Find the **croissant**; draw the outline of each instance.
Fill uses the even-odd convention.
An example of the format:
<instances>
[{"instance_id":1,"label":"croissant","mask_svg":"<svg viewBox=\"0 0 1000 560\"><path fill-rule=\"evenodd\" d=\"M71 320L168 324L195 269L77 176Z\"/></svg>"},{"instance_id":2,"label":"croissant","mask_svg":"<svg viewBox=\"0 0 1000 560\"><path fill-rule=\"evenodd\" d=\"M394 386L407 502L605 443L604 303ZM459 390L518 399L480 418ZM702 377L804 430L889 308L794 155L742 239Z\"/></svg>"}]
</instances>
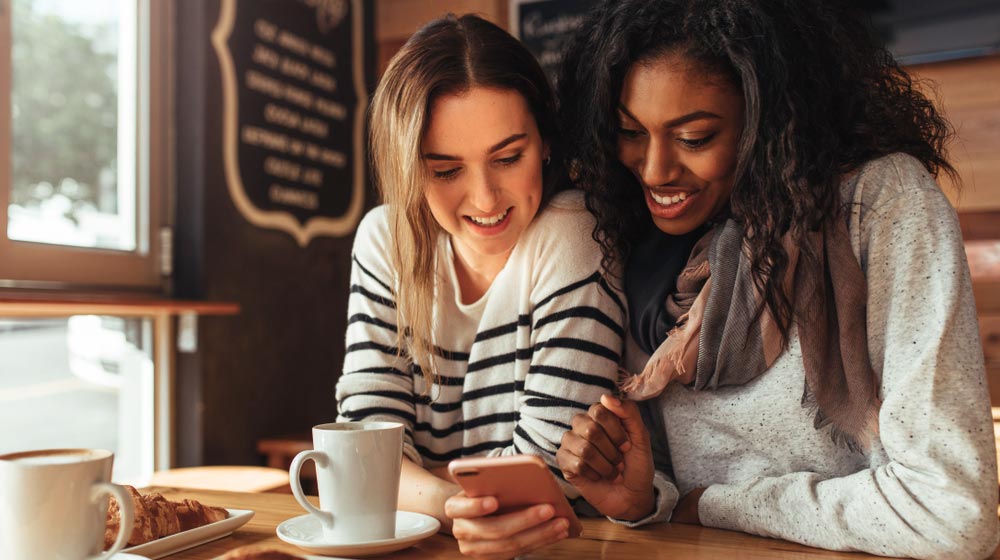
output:
<instances>
[{"instance_id":1,"label":"croissant","mask_svg":"<svg viewBox=\"0 0 1000 560\"><path fill-rule=\"evenodd\" d=\"M177 502L168 500L158 493L142 495L132 486L125 486L132 498L134 511L134 525L128 540L128 546L137 546L167 536L228 518L228 512L222 508L206 506L197 501L187 499ZM105 535L105 549L109 549L117 537L120 525L120 507L116 500L112 498L108 513Z\"/></svg>"}]
</instances>

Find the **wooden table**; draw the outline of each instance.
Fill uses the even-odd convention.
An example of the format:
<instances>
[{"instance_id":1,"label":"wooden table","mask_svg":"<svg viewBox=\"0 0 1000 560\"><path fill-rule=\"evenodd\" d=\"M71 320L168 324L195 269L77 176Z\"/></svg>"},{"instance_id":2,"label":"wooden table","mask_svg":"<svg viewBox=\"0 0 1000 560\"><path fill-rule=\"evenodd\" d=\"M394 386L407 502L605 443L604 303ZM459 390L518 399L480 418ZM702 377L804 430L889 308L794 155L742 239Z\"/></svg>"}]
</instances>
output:
<instances>
[{"instance_id":1,"label":"wooden table","mask_svg":"<svg viewBox=\"0 0 1000 560\"><path fill-rule=\"evenodd\" d=\"M878 558L867 554L826 551L779 540L757 537L741 533L681 524L664 524L638 529L629 529L596 519L585 519L583 537L567 540L522 558L577 560L596 558L609 559L662 559L695 558L700 560L765 559L847 559ZM146 490L160 492L170 499L194 498L210 505L256 511L254 518L231 536L165 557L169 560L211 560L236 547L254 544L264 544L293 553L305 554L301 550L278 539L275 533L277 525L283 521L305 513L292 496L280 494L258 494L154 487ZM379 558L404 559L464 559L451 536L438 534L411 548ZM994 553L993 560L1000 560L1000 554Z\"/></svg>"}]
</instances>

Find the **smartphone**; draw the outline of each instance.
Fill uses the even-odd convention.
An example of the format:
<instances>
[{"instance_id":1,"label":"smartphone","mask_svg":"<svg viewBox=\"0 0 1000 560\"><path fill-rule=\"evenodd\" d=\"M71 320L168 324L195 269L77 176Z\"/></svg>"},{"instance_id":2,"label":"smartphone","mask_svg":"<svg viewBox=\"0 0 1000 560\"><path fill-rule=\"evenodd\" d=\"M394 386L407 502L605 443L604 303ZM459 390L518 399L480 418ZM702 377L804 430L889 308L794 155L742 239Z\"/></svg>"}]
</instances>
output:
<instances>
[{"instance_id":1,"label":"smartphone","mask_svg":"<svg viewBox=\"0 0 1000 560\"><path fill-rule=\"evenodd\" d=\"M563 517L569 521L569 537L578 537L583 528L549 468L542 459L533 455L516 455L512 456L456 459L449 463L448 470L453 479L470 497L493 496L497 498L499 505L498 513L503 513L542 503L550 503L555 509L555 517Z\"/></svg>"}]
</instances>

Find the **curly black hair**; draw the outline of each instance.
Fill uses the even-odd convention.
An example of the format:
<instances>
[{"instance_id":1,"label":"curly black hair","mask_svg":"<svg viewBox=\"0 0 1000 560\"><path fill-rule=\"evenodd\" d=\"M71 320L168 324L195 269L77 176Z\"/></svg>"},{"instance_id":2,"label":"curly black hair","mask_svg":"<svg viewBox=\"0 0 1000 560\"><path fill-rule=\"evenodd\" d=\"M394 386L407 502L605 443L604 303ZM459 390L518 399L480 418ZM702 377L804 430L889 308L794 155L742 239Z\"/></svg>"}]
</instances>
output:
<instances>
[{"instance_id":1,"label":"curly black hair","mask_svg":"<svg viewBox=\"0 0 1000 560\"><path fill-rule=\"evenodd\" d=\"M558 81L561 120L568 164L577 185L586 191L587 206L597 219L594 236L604 249L605 267L628 260L631 245L653 226L637 180L617 159L618 104L624 78L631 65L678 53L708 72L722 77L743 94L745 104L735 183L730 199L730 213L746 230L753 279L787 342L793 309L780 283L789 261L780 239L788 232L796 242L842 214L839 184L843 175L880 156L900 151L914 156L935 176L944 171L957 181L957 174L946 158L945 146L953 130L872 31L871 26L845 2L815 0L606 0L591 12L569 46ZM818 259L803 246L803 259Z\"/></svg>"}]
</instances>

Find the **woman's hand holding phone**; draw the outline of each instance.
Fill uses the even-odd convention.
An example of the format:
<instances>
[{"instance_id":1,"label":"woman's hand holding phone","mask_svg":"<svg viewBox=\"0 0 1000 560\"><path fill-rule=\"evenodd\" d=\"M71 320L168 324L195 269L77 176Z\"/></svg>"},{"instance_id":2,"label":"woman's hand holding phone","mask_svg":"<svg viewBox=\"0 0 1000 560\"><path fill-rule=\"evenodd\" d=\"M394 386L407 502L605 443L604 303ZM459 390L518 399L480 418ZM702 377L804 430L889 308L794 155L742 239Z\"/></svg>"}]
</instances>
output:
<instances>
[{"instance_id":1,"label":"woman's hand holding phone","mask_svg":"<svg viewBox=\"0 0 1000 560\"><path fill-rule=\"evenodd\" d=\"M573 418L572 430L565 433L556 457L566 481L574 485L588 502L603 514L617 519L638 520L651 514L655 507L655 495L652 483L654 468L648 432L643 424L638 407L634 402L620 400L610 395L603 395L600 403L593 404L586 414L579 414Z\"/></svg>"},{"instance_id":2,"label":"woman's hand holding phone","mask_svg":"<svg viewBox=\"0 0 1000 560\"><path fill-rule=\"evenodd\" d=\"M564 518L553 518L556 509L550 504L538 504L508 513L493 515L499 508L497 497L489 496L473 498L462 492L446 500L445 508L446 514L453 519L452 534L456 539L463 554L478 558L491 559L511 558L552 544L568 537L569 521Z\"/></svg>"},{"instance_id":3,"label":"woman's hand holding phone","mask_svg":"<svg viewBox=\"0 0 1000 560\"><path fill-rule=\"evenodd\" d=\"M448 469L451 476L464 490L445 503L446 514L453 520L452 532L464 554L480 558L511 558L549 545L571 536L577 536L581 529L580 523L548 467L540 457L529 455L517 455L503 457L458 459L450 463Z\"/></svg>"}]
</instances>

